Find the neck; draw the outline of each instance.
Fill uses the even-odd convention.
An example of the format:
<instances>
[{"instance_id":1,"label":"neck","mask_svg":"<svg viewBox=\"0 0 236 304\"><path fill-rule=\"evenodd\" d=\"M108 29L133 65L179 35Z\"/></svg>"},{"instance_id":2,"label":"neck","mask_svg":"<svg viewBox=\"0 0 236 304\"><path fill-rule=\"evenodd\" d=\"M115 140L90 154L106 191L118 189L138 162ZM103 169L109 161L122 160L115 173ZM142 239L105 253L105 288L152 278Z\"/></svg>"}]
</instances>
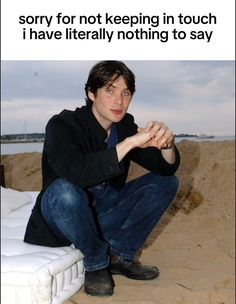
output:
<instances>
[{"instance_id":1,"label":"neck","mask_svg":"<svg viewBox=\"0 0 236 304\"><path fill-rule=\"evenodd\" d=\"M112 127L112 123L108 123L110 124L101 124L108 134L109 136Z\"/></svg>"}]
</instances>

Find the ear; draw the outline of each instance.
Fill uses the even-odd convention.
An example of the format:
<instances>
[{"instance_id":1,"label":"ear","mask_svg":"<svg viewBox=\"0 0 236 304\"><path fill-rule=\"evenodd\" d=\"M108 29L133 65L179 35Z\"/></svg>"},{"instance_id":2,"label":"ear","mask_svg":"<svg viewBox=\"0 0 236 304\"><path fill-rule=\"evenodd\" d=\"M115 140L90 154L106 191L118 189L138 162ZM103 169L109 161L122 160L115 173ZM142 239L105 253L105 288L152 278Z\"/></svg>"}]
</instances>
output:
<instances>
[{"instance_id":1,"label":"ear","mask_svg":"<svg viewBox=\"0 0 236 304\"><path fill-rule=\"evenodd\" d=\"M94 101L95 99L95 95L90 91L88 91L88 96L90 100Z\"/></svg>"}]
</instances>

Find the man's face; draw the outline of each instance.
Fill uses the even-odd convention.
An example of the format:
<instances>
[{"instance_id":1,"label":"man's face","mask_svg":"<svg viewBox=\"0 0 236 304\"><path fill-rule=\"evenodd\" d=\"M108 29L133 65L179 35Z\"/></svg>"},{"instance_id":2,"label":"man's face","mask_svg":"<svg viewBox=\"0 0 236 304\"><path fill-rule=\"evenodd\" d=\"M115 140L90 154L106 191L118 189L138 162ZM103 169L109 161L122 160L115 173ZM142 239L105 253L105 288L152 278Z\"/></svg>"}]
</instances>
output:
<instances>
[{"instance_id":1,"label":"man's face","mask_svg":"<svg viewBox=\"0 0 236 304\"><path fill-rule=\"evenodd\" d=\"M128 109L132 96L127 86L123 77L122 76L113 82L97 90L96 94L89 92L89 98L93 101L92 110L95 116L102 126L106 129L110 127L112 123L121 121L125 115Z\"/></svg>"}]
</instances>

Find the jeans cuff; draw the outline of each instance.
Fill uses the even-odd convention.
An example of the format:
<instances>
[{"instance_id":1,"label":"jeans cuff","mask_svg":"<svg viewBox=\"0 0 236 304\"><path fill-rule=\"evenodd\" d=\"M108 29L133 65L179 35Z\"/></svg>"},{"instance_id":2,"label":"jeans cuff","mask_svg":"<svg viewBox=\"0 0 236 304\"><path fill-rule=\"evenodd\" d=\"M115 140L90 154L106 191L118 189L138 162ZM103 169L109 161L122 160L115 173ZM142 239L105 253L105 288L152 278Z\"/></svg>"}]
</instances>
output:
<instances>
[{"instance_id":1,"label":"jeans cuff","mask_svg":"<svg viewBox=\"0 0 236 304\"><path fill-rule=\"evenodd\" d=\"M107 258L102 261L96 261L95 263L91 262L89 262L84 259L84 266L86 271L90 272L106 268L109 266L110 262L110 258L108 255Z\"/></svg>"},{"instance_id":2,"label":"jeans cuff","mask_svg":"<svg viewBox=\"0 0 236 304\"><path fill-rule=\"evenodd\" d=\"M128 253L126 252L125 254L124 250L119 250L118 247L120 246L116 246L116 243L112 241L111 244L111 251L118 256L122 258L122 260L126 260L133 261L135 259L136 253L137 252L133 253Z\"/></svg>"}]
</instances>

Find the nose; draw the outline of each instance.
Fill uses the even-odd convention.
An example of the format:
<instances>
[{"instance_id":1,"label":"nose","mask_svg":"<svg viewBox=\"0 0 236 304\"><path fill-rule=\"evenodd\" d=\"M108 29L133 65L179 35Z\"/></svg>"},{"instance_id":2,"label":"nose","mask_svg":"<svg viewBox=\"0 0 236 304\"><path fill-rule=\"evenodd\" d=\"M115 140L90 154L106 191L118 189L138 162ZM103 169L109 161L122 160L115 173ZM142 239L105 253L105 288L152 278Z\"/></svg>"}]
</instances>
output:
<instances>
[{"instance_id":1,"label":"nose","mask_svg":"<svg viewBox=\"0 0 236 304\"><path fill-rule=\"evenodd\" d=\"M121 104L123 103L123 97L121 93L117 93L115 96L115 100L114 101L115 103L120 105Z\"/></svg>"}]
</instances>

